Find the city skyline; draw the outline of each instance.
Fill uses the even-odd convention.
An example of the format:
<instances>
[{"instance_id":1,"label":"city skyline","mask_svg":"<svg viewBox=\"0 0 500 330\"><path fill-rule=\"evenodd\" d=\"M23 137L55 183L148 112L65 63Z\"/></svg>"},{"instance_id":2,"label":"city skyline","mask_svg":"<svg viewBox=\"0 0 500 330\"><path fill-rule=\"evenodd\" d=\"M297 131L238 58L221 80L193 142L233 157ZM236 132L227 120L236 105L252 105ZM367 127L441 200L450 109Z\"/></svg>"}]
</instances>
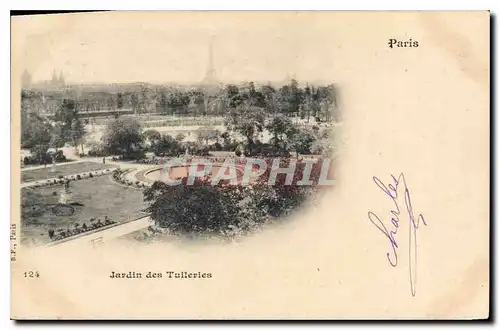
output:
<instances>
[{"instance_id":1,"label":"city skyline","mask_svg":"<svg viewBox=\"0 0 500 330\"><path fill-rule=\"evenodd\" d=\"M34 85L50 82L54 83L54 74L56 74L56 80L59 80L64 71L63 79L67 85L90 84L127 83L150 83L155 84L170 83L193 84L217 84L222 83L224 84L245 81L258 81L263 83L271 80L263 77L260 79L252 79L251 74L250 77L239 80L228 78L229 74L224 74L226 65L222 65L222 69L219 68L217 60L217 50L214 50L214 37L211 36L205 48L204 52L197 52L199 58L206 52L205 58L195 63L186 63L185 65L189 67L195 66L199 72L187 74L192 79L167 79L170 77L160 78L146 78L144 74L138 73L128 79L122 81L118 81L113 79L104 79L97 74L87 63L83 63L82 67L93 72L93 79L75 78L75 69L64 64L69 62L64 60L57 68L55 67L50 71L49 67L36 68L32 71L27 68L24 69L23 73L28 72ZM275 76L274 82L289 81L292 77L296 79L296 74L291 70L283 70L283 73ZM80 71L81 75L85 76L86 72Z\"/></svg>"},{"instance_id":2,"label":"city skyline","mask_svg":"<svg viewBox=\"0 0 500 330\"><path fill-rule=\"evenodd\" d=\"M125 14L119 13L101 21L99 13L72 20L69 28L57 14L27 22L18 33L23 35L23 42L19 44L20 72L26 69L31 73L33 81L50 80L54 68L63 71L67 82L79 84L108 83L132 83L137 82L190 84L202 82L206 75L210 44L213 48L215 69L220 83L231 83L240 81L279 82L294 76L300 81L329 81L347 68L336 67L332 60L335 54L336 61L346 60L346 55L336 54L338 45L332 41L326 42L328 33L319 26L309 25L306 30L297 25L283 24L289 19L286 15L280 20L272 19L271 15L259 15L259 26L256 27L251 15L244 19L231 20L222 25L216 23L218 15L203 15L194 20L179 19L175 14L159 21L162 16L151 15L151 19L126 21L120 18ZM85 22L91 18L96 22L90 25Z\"/></svg>"}]
</instances>

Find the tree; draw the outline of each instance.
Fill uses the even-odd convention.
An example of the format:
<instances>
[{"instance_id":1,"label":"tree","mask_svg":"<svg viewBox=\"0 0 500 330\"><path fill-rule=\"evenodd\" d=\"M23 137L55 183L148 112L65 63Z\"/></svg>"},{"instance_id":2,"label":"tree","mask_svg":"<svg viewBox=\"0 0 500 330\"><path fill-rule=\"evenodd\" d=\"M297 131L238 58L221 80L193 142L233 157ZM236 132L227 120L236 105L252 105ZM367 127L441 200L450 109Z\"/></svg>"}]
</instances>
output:
<instances>
[{"instance_id":1,"label":"tree","mask_svg":"<svg viewBox=\"0 0 500 330\"><path fill-rule=\"evenodd\" d=\"M194 116L199 116L197 115L201 114L205 115L207 112L207 110L205 106L205 94L203 90L197 89L193 89L188 92L189 99L190 97L189 106L189 113Z\"/></svg>"},{"instance_id":2,"label":"tree","mask_svg":"<svg viewBox=\"0 0 500 330\"><path fill-rule=\"evenodd\" d=\"M161 132L160 134L157 130L151 129L150 129L143 132L143 136L144 142L152 148L154 148L154 145L158 143L158 142L161 138Z\"/></svg>"},{"instance_id":3,"label":"tree","mask_svg":"<svg viewBox=\"0 0 500 330\"><path fill-rule=\"evenodd\" d=\"M149 89L147 86L141 85L140 89L140 93L138 97L138 110L143 113L149 112L148 111L150 103L149 93Z\"/></svg>"},{"instance_id":4,"label":"tree","mask_svg":"<svg viewBox=\"0 0 500 330\"><path fill-rule=\"evenodd\" d=\"M261 92L264 98L265 107L267 112L271 114L276 114L278 111L278 96L276 90L270 85L265 85L261 87Z\"/></svg>"},{"instance_id":5,"label":"tree","mask_svg":"<svg viewBox=\"0 0 500 330\"><path fill-rule=\"evenodd\" d=\"M157 91L158 95L158 102L159 108L160 108L162 113L165 115L167 114L168 106L168 102L167 93L164 87L162 87Z\"/></svg>"},{"instance_id":6,"label":"tree","mask_svg":"<svg viewBox=\"0 0 500 330\"><path fill-rule=\"evenodd\" d=\"M297 154L301 153L302 154L311 154L311 148L316 139L312 131L306 130L298 130L296 134L294 134L291 140L291 143Z\"/></svg>"},{"instance_id":7,"label":"tree","mask_svg":"<svg viewBox=\"0 0 500 330\"><path fill-rule=\"evenodd\" d=\"M292 121L287 117L282 115L279 115L275 117L266 125L266 127L273 136L274 140L277 141L281 141L285 139L287 133L293 125Z\"/></svg>"},{"instance_id":8,"label":"tree","mask_svg":"<svg viewBox=\"0 0 500 330\"><path fill-rule=\"evenodd\" d=\"M51 132L52 128L49 122L39 116L35 114L28 114L26 121L22 122L22 126L21 143L23 148L31 148L39 144L43 144L48 145L50 142L52 137Z\"/></svg>"},{"instance_id":9,"label":"tree","mask_svg":"<svg viewBox=\"0 0 500 330\"><path fill-rule=\"evenodd\" d=\"M116 101L117 109L122 109L124 104L123 98L123 94L121 93L117 93L117 97Z\"/></svg>"},{"instance_id":10,"label":"tree","mask_svg":"<svg viewBox=\"0 0 500 330\"><path fill-rule=\"evenodd\" d=\"M224 89L214 95L210 95L206 92L205 95L204 100L206 111L209 114L222 115L226 113L229 107L229 100Z\"/></svg>"},{"instance_id":11,"label":"tree","mask_svg":"<svg viewBox=\"0 0 500 330\"><path fill-rule=\"evenodd\" d=\"M51 128L50 135L51 136L49 146L53 148L57 151L58 148L60 148L64 147L66 140L66 134L64 124L60 123L54 123Z\"/></svg>"},{"instance_id":12,"label":"tree","mask_svg":"<svg viewBox=\"0 0 500 330\"><path fill-rule=\"evenodd\" d=\"M137 111L139 107L139 101L137 93L133 92L130 96L130 101L132 109L134 112L134 114L137 114Z\"/></svg>"},{"instance_id":13,"label":"tree","mask_svg":"<svg viewBox=\"0 0 500 330\"><path fill-rule=\"evenodd\" d=\"M117 102L113 96L114 95L109 95L109 97L107 97L106 106L108 110L116 110L117 108Z\"/></svg>"},{"instance_id":14,"label":"tree","mask_svg":"<svg viewBox=\"0 0 500 330\"><path fill-rule=\"evenodd\" d=\"M226 86L226 95L228 102L228 106L231 108L235 109L243 103L243 99L241 95L239 93L239 88L234 85L230 84Z\"/></svg>"},{"instance_id":15,"label":"tree","mask_svg":"<svg viewBox=\"0 0 500 330\"><path fill-rule=\"evenodd\" d=\"M264 197L261 201L259 208L267 209L267 212L274 217L280 217L289 214L302 204L304 201L315 193L322 187L318 185L321 174L322 162L320 161L312 165L311 171L309 177L313 185L299 185L297 184L303 177L306 165L301 162L297 163L295 169L291 184L286 184L286 180L287 176L283 174L277 176L273 185L269 186L268 181L272 170L272 166L274 159L266 159L267 163L267 170L262 174L252 186L254 191L261 191ZM281 158L280 163L281 168L289 167L291 158Z\"/></svg>"},{"instance_id":16,"label":"tree","mask_svg":"<svg viewBox=\"0 0 500 330\"><path fill-rule=\"evenodd\" d=\"M276 152L280 153L287 153L294 137L297 134L298 130L289 118L283 115L278 115L271 120L266 126L266 127L273 136L270 142L274 147Z\"/></svg>"},{"instance_id":17,"label":"tree","mask_svg":"<svg viewBox=\"0 0 500 330\"><path fill-rule=\"evenodd\" d=\"M159 140L161 137L161 133L156 130L152 129L150 129L143 132L143 136L145 141L153 142Z\"/></svg>"},{"instance_id":18,"label":"tree","mask_svg":"<svg viewBox=\"0 0 500 330\"><path fill-rule=\"evenodd\" d=\"M37 160L38 164L46 164L51 162L52 160L50 156L48 154L49 144L47 143L40 143L35 145L30 148L31 157Z\"/></svg>"},{"instance_id":19,"label":"tree","mask_svg":"<svg viewBox=\"0 0 500 330\"><path fill-rule=\"evenodd\" d=\"M235 132L237 132L242 135L246 138L246 146L250 154L252 153L256 134L261 133L264 127L264 121L265 117L262 109L254 107L241 106L237 109L231 111L229 117L225 121L225 125L228 130Z\"/></svg>"},{"instance_id":20,"label":"tree","mask_svg":"<svg viewBox=\"0 0 500 330\"><path fill-rule=\"evenodd\" d=\"M334 85L329 85L327 86L322 86L317 88L317 96L316 96L318 104L319 115L318 117L323 120L330 121L333 115L339 115L333 112L336 110L336 90Z\"/></svg>"},{"instance_id":21,"label":"tree","mask_svg":"<svg viewBox=\"0 0 500 330\"><path fill-rule=\"evenodd\" d=\"M109 123L106 128L102 139L104 148L107 153L120 155L126 158L139 158L143 156L143 138L141 131L140 123L136 120L132 118L123 117L114 120Z\"/></svg>"},{"instance_id":22,"label":"tree","mask_svg":"<svg viewBox=\"0 0 500 330\"><path fill-rule=\"evenodd\" d=\"M189 95L178 90L177 90L168 95L168 101L167 103L169 108L172 109L172 114L176 114L185 113L189 104L190 100L190 99Z\"/></svg>"},{"instance_id":23,"label":"tree","mask_svg":"<svg viewBox=\"0 0 500 330\"><path fill-rule=\"evenodd\" d=\"M325 129L321 131L318 129L316 133L316 137L314 142L312 146L312 152L316 154L321 154L326 157L330 157L333 155L334 141L335 141L334 132L330 129Z\"/></svg>"},{"instance_id":24,"label":"tree","mask_svg":"<svg viewBox=\"0 0 500 330\"><path fill-rule=\"evenodd\" d=\"M180 133L175 136L175 140L180 143L181 142L185 139L185 135L181 133Z\"/></svg>"},{"instance_id":25,"label":"tree","mask_svg":"<svg viewBox=\"0 0 500 330\"><path fill-rule=\"evenodd\" d=\"M204 233L220 234L227 237L230 225L236 223L238 218L236 215L240 212L237 202L238 198L232 194L233 190L226 187L213 186L208 182L201 179L196 179L194 185L187 185L184 178L184 182L176 186L169 186L163 182L159 181L154 182L152 186L148 188L144 191L144 200L149 203L147 210L151 215L151 217L157 226L170 229L172 232L181 234Z\"/></svg>"},{"instance_id":26,"label":"tree","mask_svg":"<svg viewBox=\"0 0 500 330\"><path fill-rule=\"evenodd\" d=\"M200 143L208 144L209 140L218 138L218 131L212 127L202 127L198 129L197 128L196 135L197 133L197 138Z\"/></svg>"},{"instance_id":27,"label":"tree","mask_svg":"<svg viewBox=\"0 0 500 330\"><path fill-rule=\"evenodd\" d=\"M289 85L284 85L280 90L279 105L281 111L288 115L292 115L299 112L299 107L302 102L302 90L298 86L298 82L293 79Z\"/></svg>"},{"instance_id":28,"label":"tree","mask_svg":"<svg viewBox=\"0 0 500 330\"><path fill-rule=\"evenodd\" d=\"M253 82L249 82L248 86L247 87L247 91L241 94L241 99L249 106L253 106L263 108L265 108L266 105L265 98L264 94L260 91L256 90L255 85Z\"/></svg>"},{"instance_id":29,"label":"tree","mask_svg":"<svg viewBox=\"0 0 500 330\"><path fill-rule=\"evenodd\" d=\"M84 138L86 133L84 125L78 116L78 111L76 107L77 103L72 99L63 99L54 116L54 121L51 132L51 146L57 149L64 146L65 143L70 142L74 146L76 151L79 144L84 154L83 144Z\"/></svg>"},{"instance_id":30,"label":"tree","mask_svg":"<svg viewBox=\"0 0 500 330\"><path fill-rule=\"evenodd\" d=\"M71 128L71 133L73 145L74 146L76 151L77 151L77 146L80 145L81 149L81 153L84 154L84 138L86 134L86 132L85 127L83 123L80 119L77 118L73 120Z\"/></svg>"},{"instance_id":31,"label":"tree","mask_svg":"<svg viewBox=\"0 0 500 330\"><path fill-rule=\"evenodd\" d=\"M71 126L73 121L78 118L78 113L76 107L76 102L71 99L63 99L56 111L53 118L55 123L61 125L61 134L64 141L71 141Z\"/></svg>"},{"instance_id":32,"label":"tree","mask_svg":"<svg viewBox=\"0 0 500 330\"><path fill-rule=\"evenodd\" d=\"M181 152L181 147L179 142L171 136L169 135L162 135L152 146L153 152L157 155L163 154L172 155L176 155Z\"/></svg>"}]
</instances>

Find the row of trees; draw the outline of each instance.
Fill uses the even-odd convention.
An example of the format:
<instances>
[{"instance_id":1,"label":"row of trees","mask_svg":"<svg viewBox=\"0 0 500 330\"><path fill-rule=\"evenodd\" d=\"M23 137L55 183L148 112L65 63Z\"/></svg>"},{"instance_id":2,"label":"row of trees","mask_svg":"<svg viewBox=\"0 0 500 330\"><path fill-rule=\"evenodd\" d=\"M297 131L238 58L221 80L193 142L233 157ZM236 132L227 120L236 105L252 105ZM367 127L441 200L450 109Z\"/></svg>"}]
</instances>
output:
<instances>
[{"instance_id":1,"label":"row of trees","mask_svg":"<svg viewBox=\"0 0 500 330\"><path fill-rule=\"evenodd\" d=\"M120 117L108 123L103 136L101 144L92 148L91 153L96 156L109 155L119 155L126 159L139 159L144 157L146 150L161 156L178 156L187 150L192 154L207 154L209 146L213 150L221 150L234 151L247 156L286 156L293 152L304 154L318 153L323 154L327 153L332 147L324 141L330 141L329 129L321 130L317 125L311 128L301 127L293 123L290 118L283 115L279 115L266 120L259 108L251 108L239 107L228 116L225 124L226 130L222 132L212 128L201 128L196 132L197 142L184 141L185 137L182 133L175 136L161 134L154 129L142 130L140 123L132 117ZM262 134L265 130L272 136L270 140L265 142L261 141Z\"/></svg>"},{"instance_id":2,"label":"row of trees","mask_svg":"<svg viewBox=\"0 0 500 330\"><path fill-rule=\"evenodd\" d=\"M112 90L88 90L77 87L69 88L65 91L43 91L27 90L23 92L29 100L32 107L38 111L52 111L53 107L47 105L47 103L53 104L53 100L68 98L74 100L77 111L92 111L130 109L137 113L155 113L167 115L188 115L192 116L205 115L226 115L231 109L235 109L243 104L261 108L266 115L282 114L320 121L339 120L336 96L336 89L334 85L322 86L308 85L301 87L295 79L288 84L279 87L275 87L269 84L258 87L252 82L238 86L231 84L223 86L185 88L168 86L157 86L144 84L119 88Z\"/></svg>"},{"instance_id":3,"label":"row of trees","mask_svg":"<svg viewBox=\"0 0 500 330\"><path fill-rule=\"evenodd\" d=\"M216 139L219 145L234 148L239 144L232 133L238 133L244 140L240 152L250 155L261 154L286 154L293 150L302 153L318 152L311 149L319 138L318 131L313 129L299 129L292 121L288 115L298 109L304 113L318 115L322 106L329 110L335 102L333 86L315 88L308 86L301 90L295 80L289 85L281 87L279 94L283 104L279 106L271 86L263 86L257 90L252 82L245 88L229 85L219 92L208 97L218 99L218 104L224 111L226 133L211 129L198 132L199 143L207 145L210 139ZM22 130L21 142L23 148L29 148L35 159L39 159L39 163L46 162L48 148L58 149L68 143L76 148L81 146L81 154L85 153L84 147L85 127L79 116L79 101L72 99L63 99L50 119L42 117L33 109L33 103L29 92L23 91L21 96ZM140 123L131 118L120 118L108 124L101 149L107 154L121 155L128 158L140 158L145 153L144 142L148 140L152 151L158 154L163 153L175 154L181 151L180 140L169 137L142 136ZM208 98L202 90L189 90L185 93L178 90L169 93L164 89L159 93L160 103L166 109L178 111L188 103L188 99L195 98L195 104L201 105ZM273 135L270 143L263 144L260 138L265 129ZM124 102L120 92L118 98L119 103ZM330 112L326 111L324 116L330 120Z\"/></svg>"},{"instance_id":4,"label":"row of trees","mask_svg":"<svg viewBox=\"0 0 500 330\"><path fill-rule=\"evenodd\" d=\"M225 126L228 132L236 132L245 138L243 152L248 155L263 154L267 156L286 155L293 151L303 154L318 153L323 153L323 148L315 142L329 137L323 133L318 126L306 127L301 127L293 123L291 119L284 115L279 115L266 119L262 109L254 106L250 106L243 104L232 110L231 110L225 121ZM269 142L264 145L259 138L266 129L272 136Z\"/></svg>"}]
</instances>

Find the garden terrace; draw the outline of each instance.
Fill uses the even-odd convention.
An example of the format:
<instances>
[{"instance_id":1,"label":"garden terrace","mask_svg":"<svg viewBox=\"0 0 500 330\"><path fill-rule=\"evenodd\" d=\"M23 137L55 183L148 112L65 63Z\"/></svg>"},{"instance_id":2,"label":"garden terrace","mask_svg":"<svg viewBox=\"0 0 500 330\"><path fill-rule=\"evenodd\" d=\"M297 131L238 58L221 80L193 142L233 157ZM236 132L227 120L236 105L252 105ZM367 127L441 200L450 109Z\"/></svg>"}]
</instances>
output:
<instances>
[{"instance_id":1,"label":"garden terrace","mask_svg":"<svg viewBox=\"0 0 500 330\"><path fill-rule=\"evenodd\" d=\"M116 184L109 175L105 175L77 181L70 181L70 197L68 201L74 208L74 213L70 215L57 215L53 210L54 206L58 204L60 195L64 187L59 185L36 188L37 189L25 188L21 189L21 213L22 241L27 244L35 245L50 243L49 230L57 231L61 229L65 231L72 230L76 227L82 227L85 222L87 227L100 220L104 224L106 215L110 221L120 223L145 215L141 210L145 207L141 190Z\"/></svg>"}]
</instances>

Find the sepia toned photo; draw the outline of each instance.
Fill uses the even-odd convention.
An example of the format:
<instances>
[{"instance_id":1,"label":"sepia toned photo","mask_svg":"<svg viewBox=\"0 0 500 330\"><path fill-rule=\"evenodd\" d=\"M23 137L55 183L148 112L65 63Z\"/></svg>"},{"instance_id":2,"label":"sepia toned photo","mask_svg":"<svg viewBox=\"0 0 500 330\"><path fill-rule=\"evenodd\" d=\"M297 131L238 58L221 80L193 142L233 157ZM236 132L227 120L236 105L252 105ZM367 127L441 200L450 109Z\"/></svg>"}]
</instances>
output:
<instances>
[{"instance_id":1,"label":"sepia toned photo","mask_svg":"<svg viewBox=\"0 0 500 330\"><path fill-rule=\"evenodd\" d=\"M341 125L336 99L336 86L301 82L289 75L281 81L222 83L218 78L213 37L209 37L197 51L206 54L206 71L202 79L182 84L167 81L163 83L139 82L86 82L68 80L62 71L53 70L52 77L46 80L35 80L27 68L22 73L21 108L21 172L22 184L21 243L32 247L76 239L98 232L100 238L117 237L143 242L166 239L171 235L232 238L262 229L266 224L278 221L305 202L312 202L321 189L332 185L331 163L334 158L334 133Z\"/></svg>"},{"instance_id":2,"label":"sepia toned photo","mask_svg":"<svg viewBox=\"0 0 500 330\"><path fill-rule=\"evenodd\" d=\"M12 16L12 215L11 224L12 318L19 319L433 319L488 318L489 266L489 12L97 12Z\"/></svg>"}]
</instances>

